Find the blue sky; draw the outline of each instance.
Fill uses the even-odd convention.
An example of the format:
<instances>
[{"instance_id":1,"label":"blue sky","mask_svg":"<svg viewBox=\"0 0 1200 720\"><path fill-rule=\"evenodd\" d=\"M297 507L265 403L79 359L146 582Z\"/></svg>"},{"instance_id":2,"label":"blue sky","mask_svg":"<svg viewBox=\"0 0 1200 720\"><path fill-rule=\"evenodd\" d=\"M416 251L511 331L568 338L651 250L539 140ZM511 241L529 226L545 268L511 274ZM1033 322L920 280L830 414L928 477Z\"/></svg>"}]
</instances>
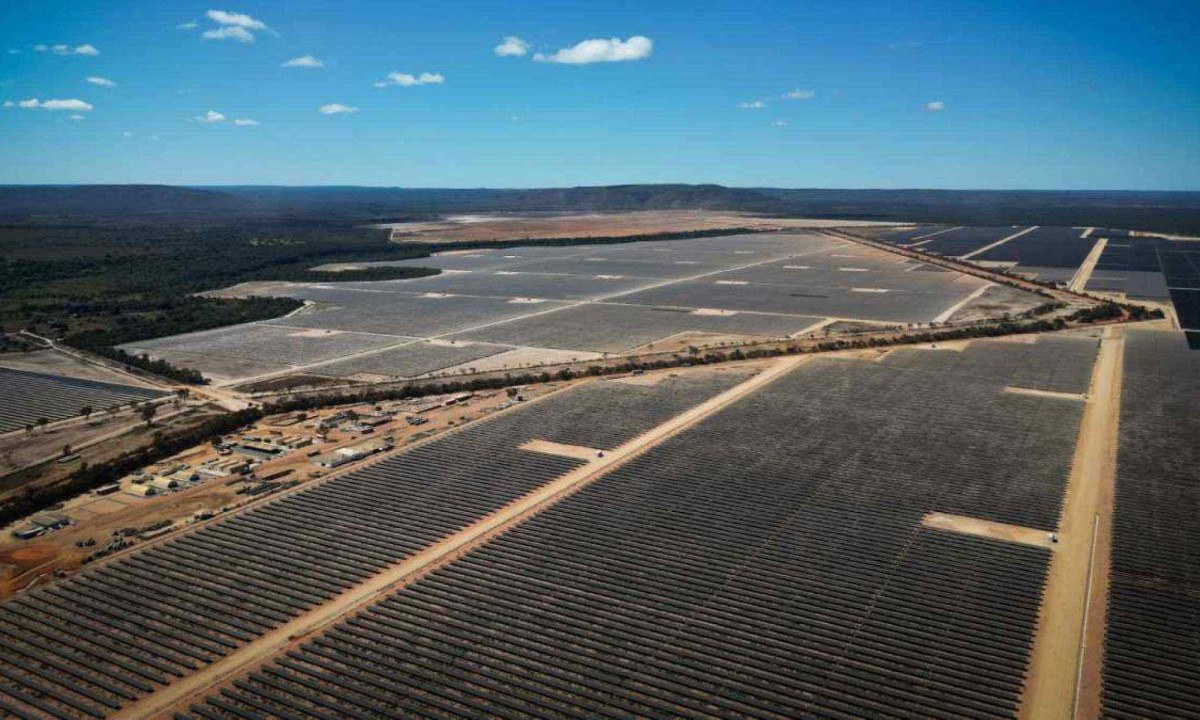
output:
<instances>
[{"instance_id":1,"label":"blue sky","mask_svg":"<svg viewBox=\"0 0 1200 720\"><path fill-rule=\"evenodd\" d=\"M779 1L445 2L441 3L273 1L223 3L66 2L48 0L8 10L0 33L0 183L348 184L441 187L530 187L643 182L716 182L741 186L1200 190L1200 55L1194 47L1200 4L1185 2L835 2ZM284 61L311 55L324 67L282 67ZM413 76L414 84L377 87L391 73ZM324 115L318 108L337 104L358 110ZM496 52L508 35L521 39L508 45L508 56ZM225 120L200 122L211 111Z\"/></svg>"}]
</instances>

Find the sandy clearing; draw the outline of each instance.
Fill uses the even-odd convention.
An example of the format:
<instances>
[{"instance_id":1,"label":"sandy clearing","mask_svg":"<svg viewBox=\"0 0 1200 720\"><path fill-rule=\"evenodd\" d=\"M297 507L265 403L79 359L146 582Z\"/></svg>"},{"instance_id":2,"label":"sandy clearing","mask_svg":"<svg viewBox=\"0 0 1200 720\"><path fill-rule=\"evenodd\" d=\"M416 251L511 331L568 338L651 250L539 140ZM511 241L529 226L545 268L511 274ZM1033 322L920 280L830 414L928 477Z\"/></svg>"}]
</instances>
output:
<instances>
[{"instance_id":1,"label":"sandy clearing","mask_svg":"<svg viewBox=\"0 0 1200 720\"><path fill-rule=\"evenodd\" d=\"M131 704L111 716L115 720L167 717L172 710L181 710L216 687L232 680L327 629L347 615L356 612L440 568L574 493L632 459L781 377L806 361L805 357L788 357L779 360L763 371L732 388L674 417L587 464L568 472L456 533L446 537L407 559L234 651L209 666L169 684Z\"/></svg>"},{"instance_id":2,"label":"sandy clearing","mask_svg":"<svg viewBox=\"0 0 1200 720\"><path fill-rule=\"evenodd\" d=\"M1106 621L1107 582L1124 350L1124 327L1108 326L1104 334L1093 371L1058 529L1059 545L1051 560L1044 589L1019 717L1025 720L1063 720L1099 717L1104 625Z\"/></svg>"},{"instance_id":3,"label":"sandy clearing","mask_svg":"<svg viewBox=\"0 0 1200 720\"><path fill-rule=\"evenodd\" d=\"M293 332L288 333L288 337L307 338L320 338L329 337L342 334L343 331L328 329L306 329Z\"/></svg>"},{"instance_id":4,"label":"sandy clearing","mask_svg":"<svg viewBox=\"0 0 1200 720\"><path fill-rule=\"evenodd\" d=\"M933 512L925 515L921 522L924 527L962 534L1039 547L1053 550L1057 547L1050 539L1044 530L996 522L973 517Z\"/></svg>"},{"instance_id":5,"label":"sandy clearing","mask_svg":"<svg viewBox=\"0 0 1200 720\"><path fill-rule=\"evenodd\" d=\"M603 455L604 450L597 448L565 444L546 440L536 439L520 445L518 449L539 453L582 460L591 463Z\"/></svg>"},{"instance_id":6,"label":"sandy clearing","mask_svg":"<svg viewBox=\"0 0 1200 720\"><path fill-rule=\"evenodd\" d=\"M525 240L543 238L622 237L703 230L742 228L758 230L792 230L833 227L862 227L879 225L890 226L897 223L871 221L764 217L748 213L695 210L655 210L600 213L545 213L521 215L498 214L469 216L449 216L439 221L383 224L376 227L389 228L392 242L414 241L436 243L467 241Z\"/></svg>"},{"instance_id":7,"label":"sandy clearing","mask_svg":"<svg viewBox=\"0 0 1200 720\"><path fill-rule=\"evenodd\" d=\"M1073 393L1043 390L1016 386L1008 386L1004 388L1004 392L1012 394L1026 395L1073 401L1087 401L1086 394Z\"/></svg>"},{"instance_id":8,"label":"sandy clearing","mask_svg":"<svg viewBox=\"0 0 1200 720\"><path fill-rule=\"evenodd\" d=\"M1040 226L1033 226L1012 234L1001 239L964 255L960 256L960 259L965 260L983 254L992 249L1037 229Z\"/></svg>"}]
</instances>

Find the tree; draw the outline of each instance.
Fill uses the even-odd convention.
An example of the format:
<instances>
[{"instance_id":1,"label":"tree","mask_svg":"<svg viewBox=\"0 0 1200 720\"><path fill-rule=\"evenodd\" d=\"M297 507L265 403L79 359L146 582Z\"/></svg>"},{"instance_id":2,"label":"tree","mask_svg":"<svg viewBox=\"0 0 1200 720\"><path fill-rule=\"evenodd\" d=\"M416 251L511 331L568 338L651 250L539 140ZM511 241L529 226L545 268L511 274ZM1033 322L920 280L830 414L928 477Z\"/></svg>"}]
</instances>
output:
<instances>
[{"instance_id":1,"label":"tree","mask_svg":"<svg viewBox=\"0 0 1200 720\"><path fill-rule=\"evenodd\" d=\"M44 428L49 424L49 420L43 416L36 421L38 428L44 431Z\"/></svg>"},{"instance_id":2,"label":"tree","mask_svg":"<svg viewBox=\"0 0 1200 720\"><path fill-rule=\"evenodd\" d=\"M93 411L93 407L90 405L85 405L81 407L80 412L85 418L85 419L89 418Z\"/></svg>"},{"instance_id":3,"label":"tree","mask_svg":"<svg viewBox=\"0 0 1200 720\"><path fill-rule=\"evenodd\" d=\"M71 444L65 444L62 449L61 453L63 457L68 457L71 453Z\"/></svg>"},{"instance_id":4,"label":"tree","mask_svg":"<svg viewBox=\"0 0 1200 720\"><path fill-rule=\"evenodd\" d=\"M152 426L152 421L157 411L157 406L150 403L145 403L140 409L140 415L142 420L146 422L147 427Z\"/></svg>"}]
</instances>

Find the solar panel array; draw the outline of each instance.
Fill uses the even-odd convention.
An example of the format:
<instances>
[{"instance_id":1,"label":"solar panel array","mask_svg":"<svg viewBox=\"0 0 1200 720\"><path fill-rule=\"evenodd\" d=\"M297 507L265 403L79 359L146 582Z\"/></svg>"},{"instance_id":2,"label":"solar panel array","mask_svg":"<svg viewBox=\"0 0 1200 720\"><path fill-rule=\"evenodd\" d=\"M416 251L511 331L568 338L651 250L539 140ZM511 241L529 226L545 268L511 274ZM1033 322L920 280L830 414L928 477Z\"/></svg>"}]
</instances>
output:
<instances>
[{"instance_id":1,"label":"solar panel array","mask_svg":"<svg viewBox=\"0 0 1200 720\"><path fill-rule=\"evenodd\" d=\"M1013 261L1024 267L1053 268L1079 268L1098 240L1094 237L1082 237L1084 230L1070 227L1039 227L973 258L979 261Z\"/></svg>"},{"instance_id":2,"label":"solar panel array","mask_svg":"<svg viewBox=\"0 0 1200 720\"><path fill-rule=\"evenodd\" d=\"M0 368L0 433L21 429L42 419L56 421L79 415L83 407L88 406L99 412L114 406L164 397L169 394L161 390L4 368Z\"/></svg>"},{"instance_id":3,"label":"solar panel array","mask_svg":"<svg viewBox=\"0 0 1200 720\"><path fill-rule=\"evenodd\" d=\"M1124 368L1104 673L1103 714L1106 718L1195 717L1200 706L1200 530L1200 443L1200 354L1188 351L1175 333L1133 330L1128 333Z\"/></svg>"},{"instance_id":4,"label":"solar panel array","mask_svg":"<svg viewBox=\"0 0 1200 720\"><path fill-rule=\"evenodd\" d=\"M341 477L241 513L130 556L83 571L69 580L13 598L0 606L0 716L4 716L99 717L175 677L184 676L355 585L581 464L581 460L519 450L525 440L541 438L580 442L596 448L618 444L746 378L745 372L716 372L648 387L613 382L591 385L544 400Z\"/></svg>"},{"instance_id":5,"label":"solar panel array","mask_svg":"<svg viewBox=\"0 0 1200 720\"><path fill-rule=\"evenodd\" d=\"M1109 241L1097 264L1095 272L1087 286L1089 290L1125 293L1129 298L1159 300L1170 298L1181 326L1186 332L1186 339L1194 349L1200 349L1200 243L1168 240L1162 238L1126 236Z\"/></svg>"},{"instance_id":6,"label":"solar panel array","mask_svg":"<svg viewBox=\"0 0 1200 720\"><path fill-rule=\"evenodd\" d=\"M929 371L903 370L869 362L818 359L680 434L512 530L217 692L177 718L342 717L526 718L747 717L763 718L888 716L954 718L1015 717L1048 559L1046 549L927 530L919 524L924 512L939 510L1053 528L1080 418L1077 403L1004 393L982 354L978 375L939 373L939 355L928 353Z\"/></svg>"},{"instance_id":7,"label":"solar panel array","mask_svg":"<svg viewBox=\"0 0 1200 720\"><path fill-rule=\"evenodd\" d=\"M1021 231L1022 227L1008 226L989 227L983 226L971 226L955 229L932 237L917 248L923 252L927 252L950 256L962 256Z\"/></svg>"}]
</instances>

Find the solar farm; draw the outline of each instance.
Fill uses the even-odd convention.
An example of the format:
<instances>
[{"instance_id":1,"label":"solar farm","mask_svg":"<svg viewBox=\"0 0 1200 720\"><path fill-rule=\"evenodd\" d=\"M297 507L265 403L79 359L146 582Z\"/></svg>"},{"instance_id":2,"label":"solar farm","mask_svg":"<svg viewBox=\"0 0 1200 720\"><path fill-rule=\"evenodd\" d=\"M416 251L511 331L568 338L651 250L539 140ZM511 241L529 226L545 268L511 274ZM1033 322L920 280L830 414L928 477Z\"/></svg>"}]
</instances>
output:
<instances>
[{"instance_id":1,"label":"solar farm","mask_svg":"<svg viewBox=\"0 0 1200 720\"><path fill-rule=\"evenodd\" d=\"M838 232L797 231L606 245L499 247L445 253L403 264L438 266L440 276L373 282L270 283L227 291L296 297L307 306L286 317L129 344L125 349L199 369L215 381L212 398L246 401L251 381L294 375L362 385L664 353L682 362L484 386L491 410L468 417L448 384L437 390L438 415L420 417L425 396L354 403L353 443L388 441L382 453L338 466L326 448L301 451L284 487L21 589L0 602L0 718L173 718L180 720L431 718L1139 718L1196 717L1200 699L1198 434L1200 355L1189 349L1189 288L1200 287L1200 268L1188 242L1093 228L914 225L854 231L893 248ZM951 331L1037 307L1085 288L1131 298L1136 285L1154 302L1174 301L1175 315L1141 322L1042 326L1001 337L946 335L691 362L687 348L822 339L869 329ZM81 410L166 396L164 391L0 368L0 423L23 429L31 416L67 419ZM321 445L326 416L285 412L275 437L304 426ZM405 437L357 423L384 418L393 402L415 413L391 416Z\"/></svg>"},{"instance_id":2,"label":"solar farm","mask_svg":"<svg viewBox=\"0 0 1200 720\"><path fill-rule=\"evenodd\" d=\"M312 304L307 308L281 319L130 344L122 349L198 369L221 385L294 372L337 378L411 378L437 373L461 373L482 358L519 350L528 365L541 355L558 362L564 351L579 360L635 352L672 337L694 337L696 342L788 338L825 322L860 321L883 324L919 324L946 320L955 309L988 285L987 281L955 272L913 272L923 267L888 253L825 235L795 232L593 246L503 248L455 252L391 264L435 266L444 271L439 275L409 280L378 282L336 282L336 272L330 272L330 283L280 284L253 292L299 298ZM1031 294L1015 307L1026 310L1041 301Z\"/></svg>"}]
</instances>

